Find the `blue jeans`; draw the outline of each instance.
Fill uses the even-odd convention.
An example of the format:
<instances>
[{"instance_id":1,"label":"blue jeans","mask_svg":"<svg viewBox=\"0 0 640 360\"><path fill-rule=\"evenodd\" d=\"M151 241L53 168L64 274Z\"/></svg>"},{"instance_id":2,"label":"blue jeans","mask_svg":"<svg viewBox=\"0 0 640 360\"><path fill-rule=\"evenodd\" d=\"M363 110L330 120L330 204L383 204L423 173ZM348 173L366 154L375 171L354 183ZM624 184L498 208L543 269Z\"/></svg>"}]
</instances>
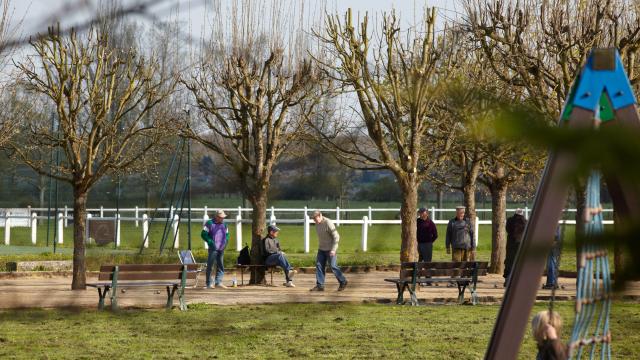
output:
<instances>
[{"instance_id":1,"label":"blue jeans","mask_svg":"<svg viewBox=\"0 0 640 360\"><path fill-rule=\"evenodd\" d=\"M206 272L206 285L209 286L211 285L211 278L212 268L215 261L216 265L215 285L219 285L222 283L224 272L224 267L223 260L224 250L219 251L209 248L208 253L207 265Z\"/></svg>"},{"instance_id":2,"label":"blue jeans","mask_svg":"<svg viewBox=\"0 0 640 360\"><path fill-rule=\"evenodd\" d=\"M418 243L419 261L424 262L432 262L433 243Z\"/></svg>"},{"instance_id":3,"label":"blue jeans","mask_svg":"<svg viewBox=\"0 0 640 360\"><path fill-rule=\"evenodd\" d=\"M547 273L546 286L558 286L557 280L558 276L558 252L554 247L548 256L547 261Z\"/></svg>"},{"instance_id":4,"label":"blue jeans","mask_svg":"<svg viewBox=\"0 0 640 360\"><path fill-rule=\"evenodd\" d=\"M283 270L285 274L286 281L290 281L288 274L289 271L293 269L293 268L289 263L285 256L281 253L276 253L278 254L272 254L268 256L265 260L265 265L270 266L280 266Z\"/></svg>"},{"instance_id":5,"label":"blue jeans","mask_svg":"<svg viewBox=\"0 0 640 360\"><path fill-rule=\"evenodd\" d=\"M341 270L337 264L337 254L331 258L329 251L318 250L316 261L316 278L318 287L324 287L325 277L325 267L328 259L332 270L338 281L342 284L346 282L346 279Z\"/></svg>"}]
</instances>

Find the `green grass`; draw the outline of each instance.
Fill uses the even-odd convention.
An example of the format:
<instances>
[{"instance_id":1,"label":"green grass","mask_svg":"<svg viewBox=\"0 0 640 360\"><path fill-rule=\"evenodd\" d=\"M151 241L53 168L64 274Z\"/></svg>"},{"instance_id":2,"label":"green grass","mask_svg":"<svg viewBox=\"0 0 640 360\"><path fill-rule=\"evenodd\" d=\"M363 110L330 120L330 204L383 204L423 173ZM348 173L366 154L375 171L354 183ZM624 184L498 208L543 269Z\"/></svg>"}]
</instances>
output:
<instances>
[{"instance_id":1,"label":"green grass","mask_svg":"<svg viewBox=\"0 0 640 360\"><path fill-rule=\"evenodd\" d=\"M368 228L368 252L361 252L361 225L342 225L338 229L341 236L339 252L339 264L344 265L386 265L399 263L400 235L400 225L374 225ZM172 263L176 261L176 254L170 250L171 236L167 241L165 255L158 254L165 223L153 223L150 232L150 247L144 251L142 256L137 255L142 239L142 227L135 227L134 223L123 222L121 231L122 237L121 246L115 250L112 244L104 246L88 245L87 256L88 268L95 271L101 263L111 262L124 263L147 262ZM53 231L50 230L50 246L46 247L46 225L38 225L37 246L31 246L30 228L13 228L11 235L11 246L0 245L0 272L8 261L64 259L71 259L73 230L71 225L64 229L64 243L57 246L56 255L50 254L53 250L52 245ZM304 254L303 225L282 224L279 238L283 249L288 255L293 266L313 266L317 247L317 238L313 224L310 228L310 254ZM562 270L574 270L576 265L575 250L573 235L573 226L566 226L561 265ZM479 260L489 261L491 248L491 225L480 225L479 230L479 243L477 254ZM200 238L201 225L194 223L192 227L192 248L197 259L203 261L207 258L203 242ZM445 250L445 225L438 225L439 238L434 245L434 261L444 261L450 259ZM226 252L225 261L229 266L233 264L238 254L235 250L236 242L236 224L230 224L230 243ZM180 224L179 244L181 249L187 249L187 224ZM243 224L243 243L249 243L251 229L250 224ZM0 228L0 239L3 239L4 228Z\"/></svg>"},{"instance_id":2,"label":"green grass","mask_svg":"<svg viewBox=\"0 0 640 360\"><path fill-rule=\"evenodd\" d=\"M427 306L413 307L374 304L364 305L342 304L297 304L242 306L216 306L197 304L191 306L188 312L153 310L128 310L115 313L90 310L20 310L0 312L0 359L70 359L120 358L135 359L188 359L197 358L240 359L324 358L343 359L478 359L483 357L499 307L495 305L461 306ZM640 305L627 303L616 303L613 307L611 322L613 340L613 357L621 359L636 358L640 350ZM567 340L574 311L571 303L557 303L556 308L561 314L566 324L562 337ZM534 359L536 350L528 330L518 358ZM533 313L545 309L546 304L536 304Z\"/></svg>"}]
</instances>

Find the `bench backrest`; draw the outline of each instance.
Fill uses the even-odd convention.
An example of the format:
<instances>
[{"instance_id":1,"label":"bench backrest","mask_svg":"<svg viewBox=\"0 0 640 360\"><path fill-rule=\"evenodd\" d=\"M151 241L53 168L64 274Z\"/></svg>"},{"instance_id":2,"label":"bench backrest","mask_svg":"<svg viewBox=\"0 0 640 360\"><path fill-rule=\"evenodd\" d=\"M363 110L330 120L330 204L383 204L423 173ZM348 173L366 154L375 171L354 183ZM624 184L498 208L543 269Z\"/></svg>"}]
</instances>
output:
<instances>
[{"instance_id":1,"label":"bench backrest","mask_svg":"<svg viewBox=\"0 0 640 360\"><path fill-rule=\"evenodd\" d=\"M400 278L407 278L412 279L415 273L416 278L427 277L460 277L483 276L487 274L488 262L477 262L471 261L469 262L410 262L402 263L400 273Z\"/></svg>"},{"instance_id":2,"label":"bench backrest","mask_svg":"<svg viewBox=\"0 0 640 360\"><path fill-rule=\"evenodd\" d=\"M195 279L197 275L195 271L199 266L196 264L123 264L123 265L103 265L100 267L99 280L113 280L115 274L118 281L125 280L137 281L160 280L181 280L183 276L183 267L186 267L185 279ZM116 266L118 270L116 275Z\"/></svg>"}]
</instances>

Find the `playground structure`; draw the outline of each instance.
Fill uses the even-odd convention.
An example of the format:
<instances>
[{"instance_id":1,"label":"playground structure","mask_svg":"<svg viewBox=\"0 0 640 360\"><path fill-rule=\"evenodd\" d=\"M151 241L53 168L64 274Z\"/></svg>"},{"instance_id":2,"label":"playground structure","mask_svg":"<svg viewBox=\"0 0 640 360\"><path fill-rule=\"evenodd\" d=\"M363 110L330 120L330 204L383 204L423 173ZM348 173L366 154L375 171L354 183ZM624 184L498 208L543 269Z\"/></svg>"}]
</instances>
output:
<instances>
[{"instance_id":1,"label":"playground structure","mask_svg":"<svg viewBox=\"0 0 640 360\"><path fill-rule=\"evenodd\" d=\"M531 215L527 225L486 354L485 359L515 359L526 329L529 316L534 303L540 277L544 269L546 256L551 249L555 231L571 186L567 180L572 178L576 157L569 149L550 153L538 190ZM571 94L566 103L559 124L572 129L596 129L600 126L619 127L627 131L639 132L640 127L635 98L617 49L593 49L581 73L574 83ZM602 244L585 243L578 254L580 267L577 280L576 319L570 344L570 358L579 357L588 352L593 359L598 344L601 358L610 358L610 338L608 317L610 304L610 279L606 257L606 247ZM614 174L604 172L603 176L609 188L617 217L622 224L637 223L640 219L639 187ZM598 172L593 172L589 180L586 228L587 239L602 231L602 215L599 196L600 176ZM590 351L583 352L586 347Z\"/></svg>"}]
</instances>

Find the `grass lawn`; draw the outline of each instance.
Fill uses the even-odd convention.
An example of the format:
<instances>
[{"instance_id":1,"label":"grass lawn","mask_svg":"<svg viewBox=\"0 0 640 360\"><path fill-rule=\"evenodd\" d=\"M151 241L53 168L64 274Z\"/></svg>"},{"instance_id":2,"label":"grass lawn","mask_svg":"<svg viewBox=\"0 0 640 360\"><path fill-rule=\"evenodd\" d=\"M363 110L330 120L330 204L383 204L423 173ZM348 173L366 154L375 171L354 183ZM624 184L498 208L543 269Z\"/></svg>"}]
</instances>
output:
<instances>
[{"instance_id":1,"label":"grass lawn","mask_svg":"<svg viewBox=\"0 0 640 360\"><path fill-rule=\"evenodd\" d=\"M400 235L400 225L374 225L368 228L368 252L361 251L361 225L343 225L338 228L341 238L339 252L339 264L344 265L386 265L399 263ZM88 245L87 259L90 270L96 270L101 263L113 262L120 263L150 262L169 263L175 262L177 258L174 252L170 251L170 244L165 245L166 255L158 255L164 227L164 223L154 223L150 230L150 247L144 251L142 256L137 255L142 239L142 229L130 223L123 223L121 247L114 249L112 244L105 246ZM40 260L71 259L72 249L72 227L64 228L64 243L57 248L57 254L52 254L52 230L50 234L50 246L46 248L46 225L39 225L38 232L37 246L31 246L30 228L13 228L11 235L11 246L0 245L0 272L7 261L26 260ZM311 224L310 254L304 254L303 225L281 224L280 243L294 266L313 266L317 247L317 237ZM573 239L573 226L566 226L564 244L560 269L569 270L575 269L576 260ZM491 240L491 225L480 225L479 232L478 260L490 260ZM201 225L192 224L192 248L197 259L202 262L207 258L203 242L200 238ZM446 255L444 238L447 225L438 225L439 238L434 245L434 261L450 260L450 255ZM231 266L237 257L235 249L236 241L236 226L230 223L230 243L225 255L225 262ZM181 224L179 239L179 248L187 249L187 224ZM248 243L250 236L250 224L243 224L243 243ZM3 238L4 229L0 227L0 239ZM173 242L171 237L167 243Z\"/></svg>"},{"instance_id":2,"label":"grass lawn","mask_svg":"<svg viewBox=\"0 0 640 360\"><path fill-rule=\"evenodd\" d=\"M463 306L423 306L417 307L371 304L367 305L297 304L223 307L195 304L187 312L154 310L127 310L116 313L87 310L20 310L0 312L0 359L70 359L119 358L126 359L190 359L194 358L245 359L320 358L355 359L478 359L483 357L499 307L495 305ZM640 351L640 305L627 303L616 303L612 311L613 357L621 359L637 358ZM568 324L563 331L563 339L567 339L573 314L573 303L559 303L556 308ZM528 332L518 358L532 360L535 356L535 346ZM533 312L546 309L546 304L537 304Z\"/></svg>"}]
</instances>

